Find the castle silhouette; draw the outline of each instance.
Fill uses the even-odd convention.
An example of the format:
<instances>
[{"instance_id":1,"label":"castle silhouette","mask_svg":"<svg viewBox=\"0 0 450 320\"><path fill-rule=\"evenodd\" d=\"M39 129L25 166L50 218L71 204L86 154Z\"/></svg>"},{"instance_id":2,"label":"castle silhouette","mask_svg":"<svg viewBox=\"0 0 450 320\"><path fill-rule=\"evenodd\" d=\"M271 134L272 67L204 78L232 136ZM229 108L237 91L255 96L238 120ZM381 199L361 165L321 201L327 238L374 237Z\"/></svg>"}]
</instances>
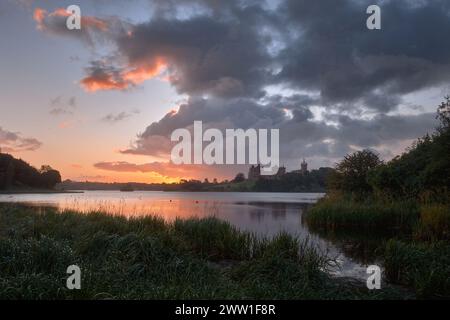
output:
<instances>
[{"instance_id":1,"label":"castle silhouette","mask_svg":"<svg viewBox=\"0 0 450 320\"><path fill-rule=\"evenodd\" d=\"M274 179L284 175L287 173L286 168L283 166L279 167L279 168L276 174L272 175L261 175L261 165L259 164L257 165L252 165L249 169L248 176L248 180L252 181L256 181L262 177L265 179ZM292 171L292 173L296 173L304 175L308 174L307 163L304 158L300 164L300 168L301 169Z\"/></svg>"}]
</instances>

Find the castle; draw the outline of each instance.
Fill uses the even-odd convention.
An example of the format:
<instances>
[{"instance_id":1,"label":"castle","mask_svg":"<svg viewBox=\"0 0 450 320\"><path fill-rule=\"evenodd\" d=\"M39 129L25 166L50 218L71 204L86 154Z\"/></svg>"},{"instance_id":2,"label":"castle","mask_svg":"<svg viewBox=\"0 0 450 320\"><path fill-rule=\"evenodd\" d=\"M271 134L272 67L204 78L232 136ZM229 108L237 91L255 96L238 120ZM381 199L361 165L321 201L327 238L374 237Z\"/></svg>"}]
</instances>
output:
<instances>
[{"instance_id":1,"label":"castle","mask_svg":"<svg viewBox=\"0 0 450 320\"><path fill-rule=\"evenodd\" d=\"M279 167L279 168L276 174L272 175L261 175L261 165L259 164L257 165L252 165L249 169L248 176L248 180L252 181L256 181L262 177L265 179L275 179L286 174L286 168L283 166ZM308 174L307 163L304 158L300 165L300 170L296 170L292 171L292 173L296 173L304 175Z\"/></svg>"}]
</instances>

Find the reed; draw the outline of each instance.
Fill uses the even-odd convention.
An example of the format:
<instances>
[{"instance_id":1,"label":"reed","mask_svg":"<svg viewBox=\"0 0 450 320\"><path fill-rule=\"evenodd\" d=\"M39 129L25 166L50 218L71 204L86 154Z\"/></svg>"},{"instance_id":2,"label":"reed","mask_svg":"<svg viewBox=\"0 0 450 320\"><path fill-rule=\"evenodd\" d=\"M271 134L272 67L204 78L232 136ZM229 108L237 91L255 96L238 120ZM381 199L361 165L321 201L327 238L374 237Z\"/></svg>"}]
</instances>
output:
<instances>
[{"instance_id":1,"label":"reed","mask_svg":"<svg viewBox=\"0 0 450 320\"><path fill-rule=\"evenodd\" d=\"M360 228L381 229L385 230L390 228L394 229L411 230L419 220L419 207L415 202L409 201L380 201L368 200L359 202L344 198L334 197L326 197L322 199L307 212L306 219L307 223L313 226L331 229L344 228L350 228L358 229Z\"/></svg>"},{"instance_id":2,"label":"reed","mask_svg":"<svg viewBox=\"0 0 450 320\"><path fill-rule=\"evenodd\" d=\"M413 242L407 243L402 241L391 239L386 243L384 254L384 260L385 272L389 280L393 282L413 287L416 293L419 298L450 298L450 246L447 242L419 243Z\"/></svg>"},{"instance_id":3,"label":"reed","mask_svg":"<svg viewBox=\"0 0 450 320\"><path fill-rule=\"evenodd\" d=\"M214 218L177 220L171 223L157 217L127 218L94 212L90 213L78 213L74 211L59 212L49 208L31 208L18 205L0 205L0 299L220 299L265 298L270 299L287 298L292 299L330 297L330 291L334 297L352 298L372 295L361 283L357 286L339 283L326 272L331 262L329 258L310 244L284 233L271 238L260 238L250 233L242 232L229 224ZM81 290L68 290L65 285L67 266L77 264L82 270ZM348 286L345 296L337 287Z\"/></svg>"}]
</instances>

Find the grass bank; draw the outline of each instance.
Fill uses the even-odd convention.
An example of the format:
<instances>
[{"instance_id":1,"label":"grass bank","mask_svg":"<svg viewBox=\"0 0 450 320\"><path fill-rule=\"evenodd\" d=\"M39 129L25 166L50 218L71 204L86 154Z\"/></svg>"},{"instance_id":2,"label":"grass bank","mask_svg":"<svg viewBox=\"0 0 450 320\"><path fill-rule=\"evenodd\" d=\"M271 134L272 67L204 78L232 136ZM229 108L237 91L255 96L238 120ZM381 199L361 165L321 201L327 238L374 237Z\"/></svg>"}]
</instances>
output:
<instances>
[{"instance_id":1,"label":"grass bank","mask_svg":"<svg viewBox=\"0 0 450 320\"><path fill-rule=\"evenodd\" d=\"M401 229L407 231L413 229L419 220L420 214L420 208L416 202L410 201L377 201L369 200L357 202L343 196L337 196L331 195L321 199L308 212L306 218L309 225L316 227L321 227L329 229L380 229L384 230L389 229Z\"/></svg>"},{"instance_id":2,"label":"grass bank","mask_svg":"<svg viewBox=\"0 0 450 320\"><path fill-rule=\"evenodd\" d=\"M338 234L345 234L345 239L350 239L355 231L358 235L365 233L365 239L378 236L379 240L376 247L372 247L369 256L375 256L384 263L385 274L390 282L407 286L413 289L418 298L450 298L450 208L448 204L401 200L393 201L385 201L370 199L363 201L354 201L344 196L331 195L319 201L307 214L305 219L309 226L324 235L324 231L331 235ZM353 241L355 249L360 247L361 241Z\"/></svg>"},{"instance_id":3,"label":"grass bank","mask_svg":"<svg viewBox=\"0 0 450 320\"><path fill-rule=\"evenodd\" d=\"M97 213L83 214L75 212L59 213L52 209L29 208L16 205L0 205L0 299L226 299L368 299L404 297L403 293L389 288L374 292L368 291L363 284L330 277L327 271L331 261L307 242L302 242L286 234L280 234L272 239L257 238L252 234L239 231L227 223L213 218L201 219L177 220L170 224L157 217L128 218ZM79 265L82 272L81 290L68 290L65 285L67 277L66 268L73 264Z\"/></svg>"}]
</instances>

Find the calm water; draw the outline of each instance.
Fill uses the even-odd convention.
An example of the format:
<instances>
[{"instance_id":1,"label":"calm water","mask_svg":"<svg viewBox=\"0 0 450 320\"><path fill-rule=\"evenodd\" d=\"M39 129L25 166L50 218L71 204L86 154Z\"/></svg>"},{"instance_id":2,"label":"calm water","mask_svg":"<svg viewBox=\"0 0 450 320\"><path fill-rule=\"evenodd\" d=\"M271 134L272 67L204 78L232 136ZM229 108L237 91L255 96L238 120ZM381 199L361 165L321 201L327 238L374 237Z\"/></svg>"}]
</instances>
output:
<instances>
[{"instance_id":1,"label":"calm water","mask_svg":"<svg viewBox=\"0 0 450 320\"><path fill-rule=\"evenodd\" d=\"M147 191L122 192L118 191L86 191L82 193L50 194L30 194L0 195L0 202L14 202L23 203L35 206L50 206L62 209L73 209L85 212L99 210L127 216L158 215L169 221L177 217L184 218L213 216L228 221L240 229L257 233L261 235L271 236L281 231L286 231L303 239L308 237L312 243L332 257L337 259L340 265L340 269L335 271L338 276L350 276L362 279L366 277L366 263L346 251L344 247L331 240L310 231L302 220L302 214L324 194L317 193L261 193L217 192L169 192Z\"/></svg>"}]
</instances>

